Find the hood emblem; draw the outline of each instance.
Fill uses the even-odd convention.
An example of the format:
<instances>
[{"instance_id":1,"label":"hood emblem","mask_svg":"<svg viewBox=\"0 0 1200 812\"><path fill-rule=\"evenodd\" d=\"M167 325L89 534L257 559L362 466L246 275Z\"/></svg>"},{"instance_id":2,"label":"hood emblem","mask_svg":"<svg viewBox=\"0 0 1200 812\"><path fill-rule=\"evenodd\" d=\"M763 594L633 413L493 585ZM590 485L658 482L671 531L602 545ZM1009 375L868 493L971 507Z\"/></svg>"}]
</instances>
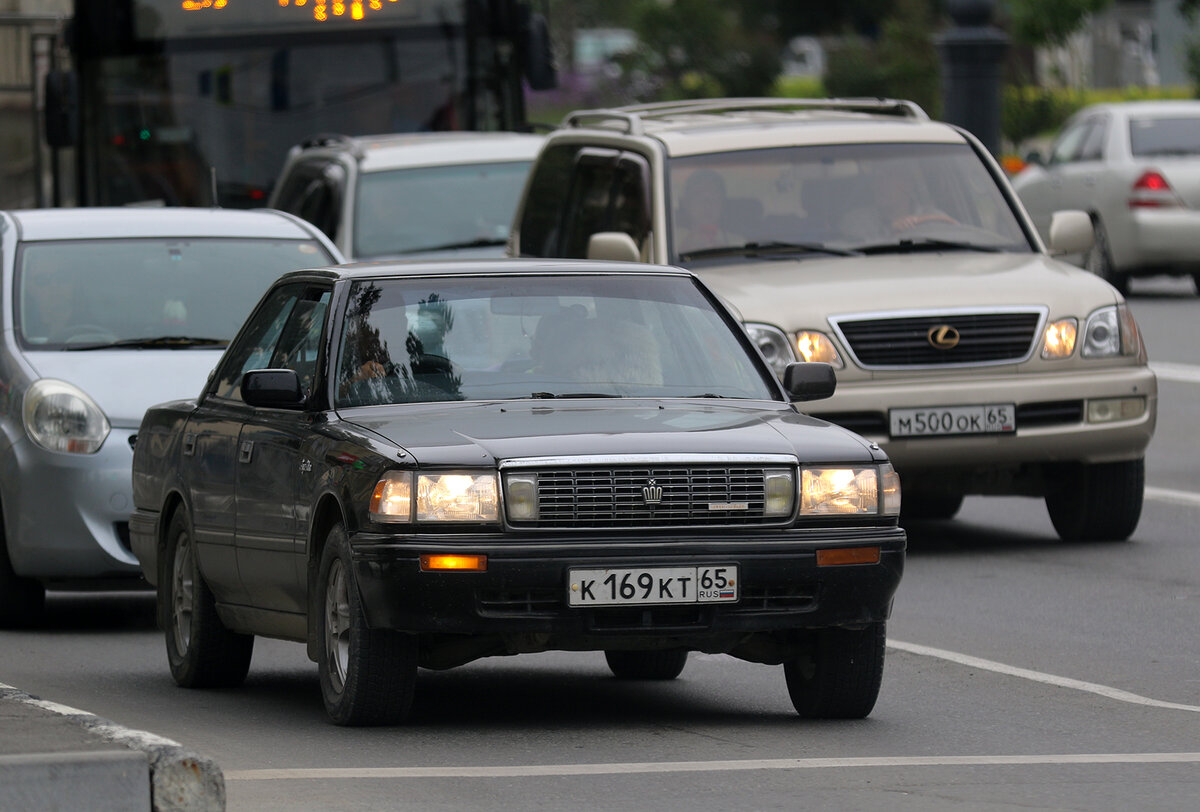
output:
<instances>
[{"instance_id":1,"label":"hood emblem","mask_svg":"<svg viewBox=\"0 0 1200 812\"><path fill-rule=\"evenodd\" d=\"M948 350L957 346L961 337L959 331L955 328L949 325L939 325L929 329L927 333L927 338L931 346L937 349L944 350Z\"/></svg>"},{"instance_id":2,"label":"hood emblem","mask_svg":"<svg viewBox=\"0 0 1200 812\"><path fill-rule=\"evenodd\" d=\"M642 493L644 500L647 504L657 504L662 502L663 487L657 485L655 479L649 479L647 485L642 488Z\"/></svg>"}]
</instances>

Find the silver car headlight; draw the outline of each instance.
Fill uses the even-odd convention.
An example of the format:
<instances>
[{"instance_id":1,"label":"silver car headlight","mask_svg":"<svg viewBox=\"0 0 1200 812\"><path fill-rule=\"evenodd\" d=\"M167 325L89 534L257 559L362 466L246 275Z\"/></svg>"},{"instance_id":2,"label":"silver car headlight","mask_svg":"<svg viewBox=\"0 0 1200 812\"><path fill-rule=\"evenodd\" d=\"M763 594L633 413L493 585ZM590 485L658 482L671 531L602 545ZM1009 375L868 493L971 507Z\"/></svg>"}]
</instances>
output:
<instances>
[{"instance_id":1,"label":"silver car headlight","mask_svg":"<svg viewBox=\"0 0 1200 812\"><path fill-rule=\"evenodd\" d=\"M94 454L101 448L111 429L108 419L96 403L78 387L64 381L52 379L41 379L34 382L25 393L23 405L23 420L26 433L35 444L50 451L80 454Z\"/></svg>"},{"instance_id":2,"label":"silver car headlight","mask_svg":"<svg viewBox=\"0 0 1200 812\"><path fill-rule=\"evenodd\" d=\"M899 477L889 463L878 466L860 467L803 467L801 474L801 515L846 514L899 515L901 501Z\"/></svg>"},{"instance_id":3,"label":"silver car headlight","mask_svg":"<svg viewBox=\"0 0 1200 812\"><path fill-rule=\"evenodd\" d=\"M413 473L404 471L389 471L376 483L369 509L372 519L383 522L408 522L413 520L435 522L493 522L498 520L498 501L497 480L494 472L479 473L467 472L416 475L414 488Z\"/></svg>"},{"instance_id":4,"label":"silver car headlight","mask_svg":"<svg viewBox=\"0 0 1200 812\"><path fill-rule=\"evenodd\" d=\"M1140 351L1140 336L1138 327L1129 308L1124 304L1101 308L1093 312L1086 321L1083 334L1082 356L1088 358L1100 358L1135 355Z\"/></svg>"}]
</instances>

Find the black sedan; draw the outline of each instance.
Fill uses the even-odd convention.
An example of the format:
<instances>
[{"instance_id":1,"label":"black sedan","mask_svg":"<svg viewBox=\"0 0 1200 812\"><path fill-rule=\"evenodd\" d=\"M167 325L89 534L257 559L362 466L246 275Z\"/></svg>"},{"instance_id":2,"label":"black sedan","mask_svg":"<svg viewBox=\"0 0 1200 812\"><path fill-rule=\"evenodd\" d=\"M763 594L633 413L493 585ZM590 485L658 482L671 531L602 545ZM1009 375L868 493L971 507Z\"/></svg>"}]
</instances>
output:
<instances>
[{"instance_id":1,"label":"black sedan","mask_svg":"<svg viewBox=\"0 0 1200 812\"><path fill-rule=\"evenodd\" d=\"M171 674L184 687L231 686L246 678L256 634L304 642L317 663L326 710L336 724L395 724L409 714L418 667L446 669L486 656L557 650L602 650L617 678L663 680L679 675L691 650L783 666L794 707L804 717L855 718L871 712L881 683L887 618L902 571L905 547L898 478L881 449L851 432L804 415L792 402L829 396L836 385L830 366L795 363L781 385L732 315L698 279L681 269L610 263L511 261L346 266L290 273L279 279L261 300L196 399L162 404L146 412L134 447L132 545L147 578L156 585Z\"/></svg>"}]
</instances>

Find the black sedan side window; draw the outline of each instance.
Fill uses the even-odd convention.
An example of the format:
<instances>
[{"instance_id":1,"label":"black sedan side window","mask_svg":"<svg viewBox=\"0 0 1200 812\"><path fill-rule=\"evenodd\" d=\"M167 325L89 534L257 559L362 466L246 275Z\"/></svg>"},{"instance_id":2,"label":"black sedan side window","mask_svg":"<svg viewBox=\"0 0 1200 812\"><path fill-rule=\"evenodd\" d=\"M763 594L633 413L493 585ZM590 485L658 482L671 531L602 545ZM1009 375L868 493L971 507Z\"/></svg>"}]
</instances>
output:
<instances>
[{"instance_id":1,"label":"black sedan side window","mask_svg":"<svg viewBox=\"0 0 1200 812\"><path fill-rule=\"evenodd\" d=\"M246 327L226 352L220 368L214 393L218 397L241 401L240 388L243 373L255 369L268 368L282 332L304 291L304 285L292 285L273 290L252 316Z\"/></svg>"}]
</instances>

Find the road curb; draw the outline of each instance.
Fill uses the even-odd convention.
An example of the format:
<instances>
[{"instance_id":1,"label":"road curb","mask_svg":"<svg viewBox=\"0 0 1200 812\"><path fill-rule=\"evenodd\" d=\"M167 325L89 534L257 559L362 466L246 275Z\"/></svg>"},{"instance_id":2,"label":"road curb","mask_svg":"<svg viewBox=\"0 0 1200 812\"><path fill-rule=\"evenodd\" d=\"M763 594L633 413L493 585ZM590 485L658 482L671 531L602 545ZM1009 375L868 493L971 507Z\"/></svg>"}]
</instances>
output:
<instances>
[{"instance_id":1,"label":"road curb","mask_svg":"<svg viewBox=\"0 0 1200 812\"><path fill-rule=\"evenodd\" d=\"M0 701L14 701L64 717L100 739L143 754L146 762L150 792L150 808L157 812L224 812L226 805L224 776L218 765L212 760L188 750L178 743L151 733L127 728L88 712L40 699L0 682ZM41 758L41 764L55 763L62 773L63 754L48 754ZM80 754L79 764L91 765L97 756L93 754ZM33 768L40 758L35 755L24 766Z\"/></svg>"}]
</instances>

